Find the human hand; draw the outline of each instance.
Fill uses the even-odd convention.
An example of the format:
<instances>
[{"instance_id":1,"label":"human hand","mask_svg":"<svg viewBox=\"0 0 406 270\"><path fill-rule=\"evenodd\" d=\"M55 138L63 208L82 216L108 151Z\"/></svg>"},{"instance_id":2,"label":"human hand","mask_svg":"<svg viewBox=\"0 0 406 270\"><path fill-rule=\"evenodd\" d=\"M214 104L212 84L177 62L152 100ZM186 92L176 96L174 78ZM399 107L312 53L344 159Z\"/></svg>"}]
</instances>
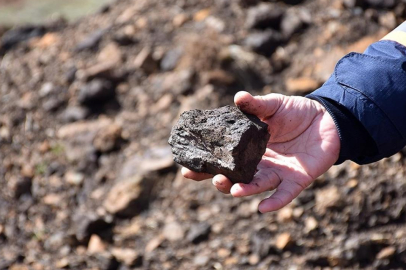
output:
<instances>
[{"instance_id":1,"label":"human hand","mask_svg":"<svg viewBox=\"0 0 406 270\"><path fill-rule=\"evenodd\" d=\"M230 193L235 197L248 196L277 189L271 196L260 203L258 209L263 213L278 210L290 203L296 197L319 176L328 170L338 159L340 148L340 142L337 130L332 117L319 102L302 97L292 97L279 94L271 94L263 96L253 96L246 92L238 92L235 97L234 102L242 111L255 115L268 125L268 130L271 135L266 151L257 167L257 172L250 184L237 183L233 185L224 175L215 175L212 181L218 190L224 193ZM182 168L182 173L184 177L198 181L211 178L212 175L194 172L186 168Z\"/></svg>"}]
</instances>

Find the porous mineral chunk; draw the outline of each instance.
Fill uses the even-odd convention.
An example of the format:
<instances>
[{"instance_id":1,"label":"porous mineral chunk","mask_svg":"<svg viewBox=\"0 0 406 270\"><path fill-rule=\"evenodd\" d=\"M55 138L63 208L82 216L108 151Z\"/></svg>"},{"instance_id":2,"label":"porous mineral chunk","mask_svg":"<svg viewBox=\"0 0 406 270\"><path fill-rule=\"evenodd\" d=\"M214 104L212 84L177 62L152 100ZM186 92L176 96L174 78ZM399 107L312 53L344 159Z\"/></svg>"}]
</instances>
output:
<instances>
[{"instance_id":1,"label":"porous mineral chunk","mask_svg":"<svg viewBox=\"0 0 406 270\"><path fill-rule=\"evenodd\" d=\"M173 128L169 139L169 143L172 147L175 162L180 164L194 171L212 174L222 174L226 176L234 183L249 183L252 179L256 171L256 168L262 156L265 152L270 135L267 130L268 126L253 115L243 113L238 108L231 106L227 106L212 110L193 110L182 113L178 122Z\"/></svg>"}]
</instances>

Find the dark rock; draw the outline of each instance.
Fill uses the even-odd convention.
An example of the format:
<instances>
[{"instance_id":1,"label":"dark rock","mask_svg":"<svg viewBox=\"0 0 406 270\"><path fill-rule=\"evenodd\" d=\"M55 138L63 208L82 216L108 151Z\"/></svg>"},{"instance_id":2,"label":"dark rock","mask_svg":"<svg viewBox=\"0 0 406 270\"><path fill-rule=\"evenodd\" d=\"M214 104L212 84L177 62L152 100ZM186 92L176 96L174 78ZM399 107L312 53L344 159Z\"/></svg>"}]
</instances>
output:
<instances>
[{"instance_id":1,"label":"dark rock","mask_svg":"<svg viewBox=\"0 0 406 270\"><path fill-rule=\"evenodd\" d=\"M209 235L211 231L211 225L207 223L199 223L199 224L192 226L187 235L187 240L192 243L197 244L208 239Z\"/></svg>"},{"instance_id":2,"label":"dark rock","mask_svg":"<svg viewBox=\"0 0 406 270\"><path fill-rule=\"evenodd\" d=\"M83 40L76 46L75 51L78 52L86 50L92 50L97 48L102 38L106 32L105 28L101 30L98 30L92 33Z\"/></svg>"},{"instance_id":3,"label":"dark rock","mask_svg":"<svg viewBox=\"0 0 406 270\"><path fill-rule=\"evenodd\" d=\"M113 38L116 43L122 46L126 46L131 45L138 43L138 40L134 37L123 32L119 32L121 33L117 33Z\"/></svg>"},{"instance_id":4,"label":"dark rock","mask_svg":"<svg viewBox=\"0 0 406 270\"><path fill-rule=\"evenodd\" d=\"M252 236L251 240L252 244L252 253L258 255L261 259L269 255L271 247L270 242L271 244L271 239L272 235L271 232L265 229L260 229L259 231L255 232Z\"/></svg>"},{"instance_id":5,"label":"dark rock","mask_svg":"<svg viewBox=\"0 0 406 270\"><path fill-rule=\"evenodd\" d=\"M43 26L22 26L24 27L20 27L12 29L6 32L1 39L0 49L4 51L8 51L9 50L18 44L25 41L35 37L43 36L46 32L46 28Z\"/></svg>"},{"instance_id":6,"label":"dark rock","mask_svg":"<svg viewBox=\"0 0 406 270\"><path fill-rule=\"evenodd\" d=\"M370 7L377 8L385 8L389 9L394 8L398 1L394 0L365 0L366 4L370 6Z\"/></svg>"},{"instance_id":7,"label":"dark rock","mask_svg":"<svg viewBox=\"0 0 406 270\"><path fill-rule=\"evenodd\" d=\"M330 265L329 259L327 255L323 254L317 254L313 253L313 254L308 255L306 259L306 264L313 267L329 267Z\"/></svg>"},{"instance_id":8,"label":"dark rock","mask_svg":"<svg viewBox=\"0 0 406 270\"><path fill-rule=\"evenodd\" d=\"M348 8L361 7L366 9L367 8L371 8L380 9L384 8L385 9L391 9L395 7L398 1L394 0L343 0L344 5Z\"/></svg>"},{"instance_id":9,"label":"dark rock","mask_svg":"<svg viewBox=\"0 0 406 270\"><path fill-rule=\"evenodd\" d=\"M77 240L81 243L87 242L92 234L96 234L103 237L103 231L110 229L113 225L111 221L104 217L98 215L89 211L85 214L83 213L79 213L74 217L75 231L75 235Z\"/></svg>"},{"instance_id":10,"label":"dark rock","mask_svg":"<svg viewBox=\"0 0 406 270\"><path fill-rule=\"evenodd\" d=\"M294 5L302 3L304 0L283 0L283 2L287 4Z\"/></svg>"},{"instance_id":11,"label":"dark rock","mask_svg":"<svg viewBox=\"0 0 406 270\"><path fill-rule=\"evenodd\" d=\"M79 89L78 99L81 104L94 105L95 103L104 102L114 98L115 94L115 88L112 82L107 80L99 79L94 79Z\"/></svg>"},{"instance_id":12,"label":"dark rock","mask_svg":"<svg viewBox=\"0 0 406 270\"><path fill-rule=\"evenodd\" d=\"M246 21L246 27L250 29L264 29L268 28L279 29L282 17L284 13L284 9L283 9L277 5L268 3L263 3L259 5L249 9Z\"/></svg>"},{"instance_id":13,"label":"dark rock","mask_svg":"<svg viewBox=\"0 0 406 270\"><path fill-rule=\"evenodd\" d=\"M247 38L246 38L244 42L246 46L247 46L252 50L258 53L266 56L270 56L276 49L279 46L284 42L284 40L282 36L279 32L269 29L269 30L261 32L257 32L249 34Z\"/></svg>"},{"instance_id":14,"label":"dark rock","mask_svg":"<svg viewBox=\"0 0 406 270\"><path fill-rule=\"evenodd\" d=\"M259 0L239 0L239 4L244 7L253 6L254 6L259 3Z\"/></svg>"},{"instance_id":15,"label":"dark rock","mask_svg":"<svg viewBox=\"0 0 406 270\"><path fill-rule=\"evenodd\" d=\"M65 79L68 84L72 83L76 79L76 75L77 69L76 67L70 67L65 74Z\"/></svg>"},{"instance_id":16,"label":"dark rock","mask_svg":"<svg viewBox=\"0 0 406 270\"><path fill-rule=\"evenodd\" d=\"M14 193L14 197L17 199L21 197L22 195L27 194L31 194L32 180L31 178L27 177L21 177L23 178L19 178L15 184Z\"/></svg>"},{"instance_id":17,"label":"dark rock","mask_svg":"<svg viewBox=\"0 0 406 270\"><path fill-rule=\"evenodd\" d=\"M167 52L166 52L162 60L161 61L160 66L161 70L166 71L170 71L174 69L178 63L178 62L182 55L182 50L179 48L171 50Z\"/></svg>"},{"instance_id":18,"label":"dark rock","mask_svg":"<svg viewBox=\"0 0 406 270\"><path fill-rule=\"evenodd\" d=\"M100 253L102 254L96 254L95 257L95 267L94 268L102 270L115 270L119 269L120 265L120 263L115 257L110 254Z\"/></svg>"},{"instance_id":19,"label":"dark rock","mask_svg":"<svg viewBox=\"0 0 406 270\"><path fill-rule=\"evenodd\" d=\"M194 171L215 174L222 174L226 176L234 183L240 182L249 183L252 179L256 171L256 167L265 151L268 140L270 136L267 131L267 125L254 116L242 113L238 108L230 106L226 106L213 110L193 110L185 112L181 115L179 122L173 127L169 141L176 162Z\"/></svg>"}]
</instances>

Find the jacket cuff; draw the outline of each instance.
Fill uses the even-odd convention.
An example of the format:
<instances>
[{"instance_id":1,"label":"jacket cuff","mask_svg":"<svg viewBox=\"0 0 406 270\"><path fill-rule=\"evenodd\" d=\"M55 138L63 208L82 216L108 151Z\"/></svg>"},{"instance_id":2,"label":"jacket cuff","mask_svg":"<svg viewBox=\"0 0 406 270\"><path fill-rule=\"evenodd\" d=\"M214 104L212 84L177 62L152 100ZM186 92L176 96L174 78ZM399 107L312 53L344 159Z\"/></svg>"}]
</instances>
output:
<instances>
[{"instance_id":1,"label":"jacket cuff","mask_svg":"<svg viewBox=\"0 0 406 270\"><path fill-rule=\"evenodd\" d=\"M340 140L341 145L339 157L335 165L338 165L342 163L346 160L351 160L362 165L367 161L367 157L376 155L378 151L377 147L374 141L362 124L343 106L331 99L325 98L315 94L311 94L306 96L306 97L317 101L321 103L332 117L336 126Z\"/></svg>"}]
</instances>

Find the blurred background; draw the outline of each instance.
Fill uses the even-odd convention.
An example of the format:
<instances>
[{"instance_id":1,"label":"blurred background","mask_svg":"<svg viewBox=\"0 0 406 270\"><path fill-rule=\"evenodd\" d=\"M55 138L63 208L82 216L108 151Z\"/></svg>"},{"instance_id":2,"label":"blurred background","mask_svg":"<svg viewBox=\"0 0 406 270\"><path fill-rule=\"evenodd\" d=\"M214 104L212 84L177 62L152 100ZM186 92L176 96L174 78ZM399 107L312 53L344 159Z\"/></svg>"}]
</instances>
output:
<instances>
[{"instance_id":1,"label":"blurred background","mask_svg":"<svg viewBox=\"0 0 406 270\"><path fill-rule=\"evenodd\" d=\"M279 93L290 95L304 95L319 87L332 74L336 62L349 51L361 52L406 19L406 1L384 0L124 0L112 1L0 0L0 269L24 270L69 269L115 270L146 269L406 269L406 190L405 151L369 166L362 166L349 162L333 167L287 207L275 213L259 214L256 206L267 194L244 198L234 198L220 193L212 187L210 181L194 182L183 179L174 161L167 141L172 126L182 111L197 108L206 109L231 104L236 91L246 90L256 94Z\"/></svg>"}]
</instances>

